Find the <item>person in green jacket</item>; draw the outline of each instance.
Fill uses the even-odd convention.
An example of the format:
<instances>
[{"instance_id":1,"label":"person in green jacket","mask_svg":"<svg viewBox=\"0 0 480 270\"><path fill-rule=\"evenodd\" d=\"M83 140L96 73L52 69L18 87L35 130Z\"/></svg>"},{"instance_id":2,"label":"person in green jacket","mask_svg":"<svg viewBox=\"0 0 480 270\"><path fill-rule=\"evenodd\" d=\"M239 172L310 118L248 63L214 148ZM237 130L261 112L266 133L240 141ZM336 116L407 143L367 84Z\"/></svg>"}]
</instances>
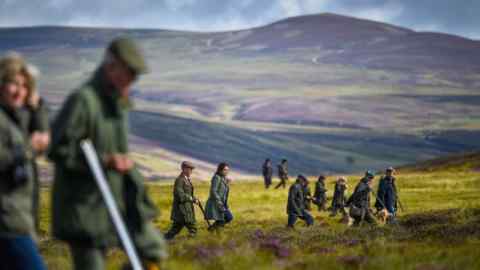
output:
<instances>
[{"instance_id":1,"label":"person in green jacket","mask_svg":"<svg viewBox=\"0 0 480 270\"><path fill-rule=\"evenodd\" d=\"M55 237L66 242L70 247L75 270L104 269L105 254L108 249L119 245L118 238L99 190L80 147L80 142L85 139L91 140L100 159L113 196L124 219L140 258L147 269L156 269L162 260L167 257L166 244L163 237L150 221L157 215L157 209L147 194L143 178L129 155L127 139L128 132L127 121L128 110L131 105L129 98L129 89L138 76L148 71L143 55L132 39L120 37L112 41L106 50L103 62L95 72L92 78L69 96L52 124L52 141L48 156L55 164L55 172L52 193L52 232Z\"/></svg>"},{"instance_id":2,"label":"person in green jacket","mask_svg":"<svg viewBox=\"0 0 480 270\"><path fill-rule=\"evenodd\" d=\"M29 136L24 129L25 124L23 114L23 110L28 94L28 88L34 79L28 68L24 59L18 55L10 55L0 59L0 200L0 269L27 269L40 270L47 269L39 253L34 240L36 236L33 208L34 192L34 170L33 165L34 153L44 151L47 145L40 136Z\"/></svg>"},{"instance_id":3,"label":"person in green jacket","mask_svg":"<svg viewBox=\"0 0 480 270\"><path fill-rule=\"evenodd\" d=\"M233 216L229 208L228 202L229 192L230 188L229 187L230 180L226 178L231 167L227 163L223 162L218 165L217 170L214 176L212 177L210 190L209 197L206 204L206 214L205 212L206 219L215 220L214 224L211 225L209 229L211 231L215 231L225 226L225 224L229 223L233 220Z\"/></svg>"},{"instance_id":4,"label":"person in green jacket","mask_svg":"<svg viewBox=\"0 0 480 270\"><path fill-rule=\"evenodd\" d=\"M339 210L342 215L342 220L344 220L348 219L348 215L345 209L345 203L347 199L345 193L348 188L347 181L348 180L344 177L339 177L335 183L333 199L332 198L331 212L330 217L335 217Z\"/></svg>"},{"instance_id":5,"label":"person in green jacket","mask_svg":"<svg viewBox=\"0 0 480 270\"><path fill-rule=\"evenodd\" d=\"M326 177L324 175L320 175L315 185L314 198L314 202L318 207L318 211L326 211L326 206L327 198L326 194L327 190L325 187L325 181Z\"/></svg>"},{"instance_id":6,"label":"person in green jacket","mask_svg":"<svg viewBox=\"0 0 480 270\"><path fill-rule=\"evenodd\" d=\"M293 229L298 217L306 222L307 226L311 226L314 222L313 218L307 210L305 206L305 199L304 188L307 182L307 178L302 175L298 175L296 182L291 185L289 189L287 205L287 211L288 219L287 228L291 228Z\"/></svg>"},{"instance_id":7,"label":"person in green jacket","mask_svg":"<svg viewBox=\"0 0 480 270\"><path fill-rule=\"evenodd\" d=\"M194 188L190 178L194 168L193 164L187 161L183 161L181 166L182 172L175 181L173 191L173 202L171 214L171 219L173 223L170 229L165 235L165 239L169 240L172 239L185 227L187 228L191 237L195 236L197 232L194 208L194 204L198 204L199 202L194 196Z\"/></svg>"},{"instance_id":8,"label":"person in green jacket","mask_svg":"<svg viewBox=\"0 0 480 270\"><path fill-rule=\"evenodd\" d=\"M363 221L367 222L368 224L375 225L377 224L371 210L370 205L370 194L372 191L372 185L374 177L374 173L369 170L365 173L365 177L362 178L355 188L354 192L347 201L346 203L350 210L350 215L354 220L353 226L360 226Z\"/></svg>"}]
</instances>

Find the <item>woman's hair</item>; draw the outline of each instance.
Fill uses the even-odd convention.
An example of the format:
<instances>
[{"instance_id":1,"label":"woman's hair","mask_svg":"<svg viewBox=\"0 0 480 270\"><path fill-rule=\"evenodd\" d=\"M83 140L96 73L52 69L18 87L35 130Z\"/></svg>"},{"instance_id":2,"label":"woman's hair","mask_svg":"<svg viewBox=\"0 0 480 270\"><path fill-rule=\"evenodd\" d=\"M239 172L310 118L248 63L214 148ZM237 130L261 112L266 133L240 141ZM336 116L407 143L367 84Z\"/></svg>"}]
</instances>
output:
<instances>
[{"instance_id":1,"label":"woman's hair","mask_svg":"<svg viewBox=\"0 0 480 270\"><path fill-rule=\"evenodd\" d=\"M219 174L222 172L225 167L230 167L228 163L224 162L223 162L218 165L216 173Z\"/></svg>"},{"instance_id":2,"label":"woman's hair","mask_svg":"<svg viewBox=\"0 0 480 270\"><path fill-rule=\"evenodd\" d=\"M20 74L24 76L26 80L28 93L28 99L36 87L36 78L38 71L34 66L28 64L21 55L15 52L10 52L0 59L0 88L6 84L14 79L16 75Z\"/></svg>"}]
</instances>

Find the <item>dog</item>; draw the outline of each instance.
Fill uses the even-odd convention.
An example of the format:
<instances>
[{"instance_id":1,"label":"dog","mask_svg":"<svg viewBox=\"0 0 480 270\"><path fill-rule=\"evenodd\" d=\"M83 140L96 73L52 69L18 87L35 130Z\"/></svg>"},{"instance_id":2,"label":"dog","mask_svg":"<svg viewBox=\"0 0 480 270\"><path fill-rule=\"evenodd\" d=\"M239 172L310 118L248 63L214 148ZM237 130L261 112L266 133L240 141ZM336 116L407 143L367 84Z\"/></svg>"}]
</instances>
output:
<instances>
[{"instance_id":1,"label":"dog","mask_svg":"<svg viewBox=\"0 0 480 270\"><path fill-rule=\"evenodd\" d=\"M375 214L376 218L384 224L386 224L387 220L392 216L386 209L384 209L377 211Z\"/></svg>"}]
</instances>

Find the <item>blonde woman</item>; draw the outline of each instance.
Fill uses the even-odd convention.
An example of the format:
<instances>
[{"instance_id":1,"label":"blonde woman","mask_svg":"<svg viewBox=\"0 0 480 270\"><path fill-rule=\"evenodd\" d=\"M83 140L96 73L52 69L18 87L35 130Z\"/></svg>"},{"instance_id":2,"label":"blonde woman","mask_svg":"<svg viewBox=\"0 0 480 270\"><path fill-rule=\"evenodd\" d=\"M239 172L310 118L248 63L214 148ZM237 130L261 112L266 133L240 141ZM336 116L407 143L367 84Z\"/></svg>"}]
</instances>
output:
<instances>
[{"instance_id":1,"label":"blonde woman","mask_svg":"<svg viewBox=\"0 0 480 270\"><path fill-rule=\"evenodd\" d=\"M45 266L34 241L35 231L33 210L34 190L34 180L33 153L44 151L48 145L43 138L36 135L29 136L25 128L30 125L24 109L29 95L29 86L34 79L22 57L18 55L8 55L0 60L0 196L1 200L0 207L0 269L45 269Z\"/></svg>"}]
</instances>

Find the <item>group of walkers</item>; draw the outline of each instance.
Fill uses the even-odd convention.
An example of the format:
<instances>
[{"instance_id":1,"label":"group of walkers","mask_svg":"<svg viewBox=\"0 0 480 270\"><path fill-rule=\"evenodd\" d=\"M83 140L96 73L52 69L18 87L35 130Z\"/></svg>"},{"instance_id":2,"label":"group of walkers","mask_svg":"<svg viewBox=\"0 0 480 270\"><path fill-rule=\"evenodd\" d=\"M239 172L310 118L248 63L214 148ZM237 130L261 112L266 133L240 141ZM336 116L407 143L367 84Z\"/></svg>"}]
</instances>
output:
<instances>
[{"instance_id":1,"label":"group of walkers","mask_svg":"<svg viewBox=\"0 0 480 270\"><path fill-rule=\"evenodd\" d=\"M304 220L308 226L312 225L314 221L310 213L311 209L311 203L317 204L318 211L325 211L330 210L330 216L335 217L339 211L342 215L342 222L348 223L350 218L354 220L353 225L357 226L364 222L372 224L376 223L373 213L370 207L370 194L373 193L372 186L375 175L372 171L368 170L356 186L352 195L348 199L346 193L348 186L346 177L339 177L335 183L331 207L327 210L327 190L325 186L326 176L320 175L315 185L315 190L312 198L308 180L304 175L299 175L294 183L290 186L287 205L288 222L287 226L292 228L298 218ZM385 175L381 177L379 184L375 203L376 213L380 216L385 219L388 224L393 224L396 222L395 218L399 201L395 180L393 167L388 167L385 172ZM285 158L277 166L279 182L275 188L284 187L285 189L288 179L288 162ZM272 185L273 169L271 160L267 157L262 166L262 173L264 180L266 190Z\"/></svg>"},{"instance_id":2,"label":"group of walkers","mask_svg":"<svg viewBox=\"0 0 480 270\"><path fill-rule=\"evenodd\" d=\"M172 239L185 227L191 237L197 234L194 205L200 206L202 214L209 223L208 231L217 232L234 218L228 204L231 179L227 178L231 166L224 162L220 163L211 181L210 193L204 209L202 204L195 196L191 176L195 166L189 162L181 163L181 173L176 180L173 188L172 223L170 229L164 235L157 230L152 222L159 212L145 190L144 181L135 163L129 158L127 117L131 104L129 93L131 85L143 74L149 72L144 57L135 42L127 38L116 38L107 47L102 61L89 80L69 95L50 126L45 102L41 99L36 88L36 71L20 54L11 53L0 59L0 174L2 178L0 182L0 270L7 269L12 270L23 269L42 270L47 269L39 253L36 242L39 225L39 174L36 162L37 157L45 155L54 163L54 180L51 194L52 226L52 236L68 244L75 270L105 269L105 256L111 248L120 246L116 230L97 184L80 144L85 140L91 141L97 154L113 197L122 216L143 267L148 270L158 269L167 256L167 246L164 239ZM315 186L315 196L311 197L307 178L299 175L289 191L287 207L288 227L293 227L298 217L311 226L314 222L310 213L312 201L322 211L326 210L327 199L324 176L320 176ZM357 225L364 221L374 223L369 207L373 174L368 171L349 199L345 200L346 178L341 178L336 182L331 211L333 216L339 211L346 217L345 207L350 207L350 214ZM377 209L386 209L393 218L396 212L396 191L392 169L381 180L376 205ZM278 166L280 183L275 188L286 187L288 180L287 160L283 160ZM273 172L270 160L266 160L263 169L266 189L271 185ZM123 269L131 269L127 263Z\"/></svg>"},{"instance_id":3,"label":"group of walkers","mask_svg":"<svg viewBox=\"0 0 480 270\"><path fill-rule=\"evenodd\" d=\"M331 207L327 210L327 190L325 187L325 176L320 175L315 185L315 192L312 198L308 180L304 175L298 175L296 182L290 186L287 205L288 223L288 227L293 228L297 218L303 219L309 227L313 223L313 219L310 213L312 203L317 205L319 211L331 211L330 217L335 217L339 211L342 215L341 221L348 224L351 218L353 221L353 226L358 226L363 222L371 224L376 224L370 201L372 192L375 196L375 202L376 214L380 217L385 220L387 224L395 224L396 220L397 206L399 203L393 168L389 167L381 178L379 183L377 195L372 189L374 173L368 170L356 186L352 194L347 198L346 192L348 188L346 177L340 177L335 183Z\"/></svg>"}]
</instances>

